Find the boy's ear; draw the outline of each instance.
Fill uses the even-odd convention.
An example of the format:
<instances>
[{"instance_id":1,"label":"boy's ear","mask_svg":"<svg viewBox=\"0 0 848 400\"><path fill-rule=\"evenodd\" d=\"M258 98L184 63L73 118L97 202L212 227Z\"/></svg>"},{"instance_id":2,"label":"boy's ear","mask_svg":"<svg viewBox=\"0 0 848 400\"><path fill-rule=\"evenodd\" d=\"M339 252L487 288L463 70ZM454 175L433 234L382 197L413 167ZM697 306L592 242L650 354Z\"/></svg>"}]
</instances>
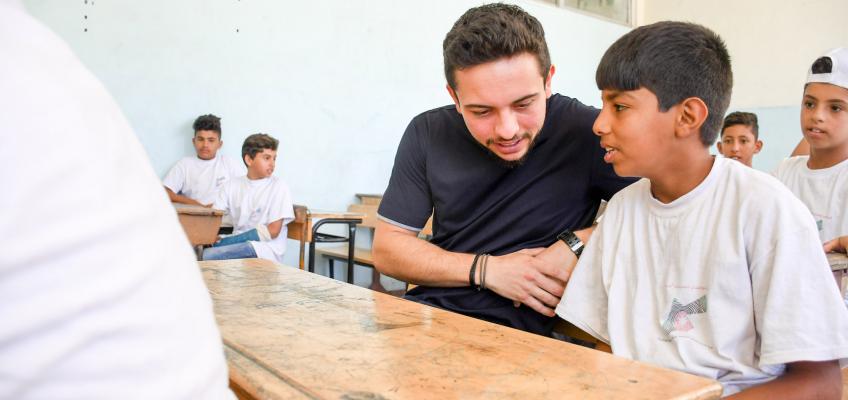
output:
<instances>
[{"instance_id":1,"label":"boy's ear","mask_svg":"<svg viewBox=\"0 0 848 400\"><path fill-rule=\"evenodd\" d=\"M757 141L756 139L754 153L755 154L759 153L762 149L763 145L763 141L758 139Z\"/></svg>"},{"instance_id":2,"label":"boy's ear","mask_svg":"<svg viewBox=\"0 0 848 400\"><path fill-rule=\"evenodd\" d=\"M722 143L720 139L716 144L717 149L720 154L723 154L722 149Z\"/></svg>"},{"instance_id":3,"label":"boy's ear","mask_svg":"<svg viewBox=\"0 0 848 400\"><path fill-rule=\"evenodd\" d=\"M679 113L675 132L676 136L683 138L695 135L700 141L700 129L709 114L709 109L702 99L695 97L691 97L683 100L679 105Z\"/></svg>"},{"instance_id":4,"label":"boy's ear","mask_svg":"<svg viewBox=\"0 0 848 400\"><path fill-rule=\"evenodd\" d=\"M245 164L245 165L249 167L251 165L252 161L252 160L249 155L250 154L246 154L243 156L243 160Z\"/></svg>"}]
</instances>

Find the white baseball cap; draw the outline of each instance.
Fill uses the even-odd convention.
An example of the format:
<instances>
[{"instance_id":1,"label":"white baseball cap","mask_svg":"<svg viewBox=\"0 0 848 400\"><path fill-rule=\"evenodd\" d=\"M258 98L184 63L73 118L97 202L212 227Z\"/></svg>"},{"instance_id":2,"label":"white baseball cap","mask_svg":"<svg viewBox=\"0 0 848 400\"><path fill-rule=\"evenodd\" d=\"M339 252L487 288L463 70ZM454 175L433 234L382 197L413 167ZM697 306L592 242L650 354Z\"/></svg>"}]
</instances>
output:
<instances>
[{"instance_id":1,"label":"white baseball cap","mask_svg":"<svg viewBox=\"0 0 848 400\"><path fill-rule=\"evenodd\" d=\"M818 59L813 63L808 71L806 83L828 83L848 89L848 48L844 47L834 49Z\"/></svg>"}]
</instances>

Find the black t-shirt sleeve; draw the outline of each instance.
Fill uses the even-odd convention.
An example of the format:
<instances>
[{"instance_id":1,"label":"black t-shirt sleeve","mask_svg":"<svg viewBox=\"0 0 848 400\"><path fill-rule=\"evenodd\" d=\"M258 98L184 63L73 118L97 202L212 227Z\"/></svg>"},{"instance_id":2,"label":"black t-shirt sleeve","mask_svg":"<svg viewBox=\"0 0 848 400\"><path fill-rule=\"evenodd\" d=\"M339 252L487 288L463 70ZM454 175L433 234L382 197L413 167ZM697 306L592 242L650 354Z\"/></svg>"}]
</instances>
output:
<instances>
[{"instance_id":1,"label":"black t-shirt sleeve","mask_svg":"<svg viewBox=\"0 0 848 400\"><path fill-rule=\"evenodd\" d=\"M434 209L430 190L426 177L426 158L427 126L425 115L419 115L410 122L400 142L396 155L390 180L381 202L378 213L381 217L409 229L419 230L423 228Z\"/></svg>"}]
</instances>

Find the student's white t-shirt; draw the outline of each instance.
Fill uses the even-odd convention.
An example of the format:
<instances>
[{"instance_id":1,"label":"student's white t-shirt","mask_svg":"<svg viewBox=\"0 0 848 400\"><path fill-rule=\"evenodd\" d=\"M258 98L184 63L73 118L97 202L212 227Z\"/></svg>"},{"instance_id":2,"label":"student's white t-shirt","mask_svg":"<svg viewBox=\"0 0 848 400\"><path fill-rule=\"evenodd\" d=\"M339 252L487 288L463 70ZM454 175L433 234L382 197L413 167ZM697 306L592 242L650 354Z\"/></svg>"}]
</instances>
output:
<instances>
[{"instance_id":1,"label":"student's white t-shirt","mask_svg":"<svg viewBox=\"0 0 848 400\"><path fill-rule=\"evenodd\" d=\"M669 204L661 203L651 195L649 180L643 179L616 194L609 203L602 222L593 234L576 267L556 312L563 318L611 345L617 355L719 380L728 394L768 381L782 374L786 363L803 360L818 361L848 358L848 316L818 239L813 219L801 202L773 177L718 156L707 178L695 189Z\"/></svg>"},{"instance_id":2,"label":"student's white t-shirt","mask_svg":"<svg viewBox=\"0 0 848 400\"><path fill-rule=\"evenodd\" d=\"M242 163L218 153L215 158L208 160L203 160L195 156L185 157L178 161L171 169L163 180L163 184L176 194L181 194L197 201L204 205L213 203L217 199L219 190L226 182L235 177L246 175L246 169Z\"/></svg>"},{"instance_id":3,"label":"student's white t-shirt","mask_svg":"<svg viewBox=\"0 0 848 400\"><path fill-rule=\"evenodd\" d=\"M289 189L285 182L280 177L272 176L264 179L252 180L244 176L232 179L222 187L218 199L214 204L214 208L224 210L232 219L234 228L233 233L238 234L256 228L258 224L266 225L283 218L283 226L278 236L270 241L264 242L250 241L251 245L257 253L257 257L282 263L283 256L286 248L287 232L287 224L294 219L293 206Z\"/></svg>"},{"instance_id":4,"label":"student's white t-shirt","mask_svg":"<svg viewBox=\"0 0 848 400\"><path fill-rule=\"evenodd\" d=\"M807 163L809 156L799 156L783 160L773 174L791 190L808 208L816 220L821 241L825 242L838 237L848 235L848 160L843 161L836 165L829 168L815 170L808 168Z\"/></svg>"},{"instance_id":5,"label":"student's white t-shirt","mask_svg":"<svg viewBox=\"0 0 848 400\"><path fill-rule=\"evenodd\" d=\"M114 100L63 41L26 14L20 2L0 0L0 61L0 99L0 186L5 190L0 202L0 399L232 399L221 338L213 316L212 304L190 246L142 148Z\"/></svg>"}]
</instances>

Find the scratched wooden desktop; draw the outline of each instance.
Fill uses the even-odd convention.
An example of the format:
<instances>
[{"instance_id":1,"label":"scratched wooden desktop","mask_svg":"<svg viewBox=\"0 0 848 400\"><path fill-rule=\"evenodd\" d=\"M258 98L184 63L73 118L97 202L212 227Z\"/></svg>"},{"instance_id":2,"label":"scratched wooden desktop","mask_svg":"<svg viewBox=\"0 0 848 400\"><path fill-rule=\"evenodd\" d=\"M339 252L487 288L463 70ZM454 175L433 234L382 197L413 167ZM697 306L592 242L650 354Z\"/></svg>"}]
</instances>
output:
<instances>
[{"instance_id":1,"label":"scratched wooden desktop","mask_svg":"<svg viewBox=\"0 0 848 400\"><path fill-rule=\"evenodd\" d=\"M268 261L253 259L201 262L203 275L214 302L215 313L223 337L230 370L231 385L241 398L272 399L297 398L326 399L464 399L468 398L569 399L714 399L720 395L721 385L711 380L643 364L589 349L470 318L351 285L291 267L283 267Z\"/></svg>"}]
</instances>

